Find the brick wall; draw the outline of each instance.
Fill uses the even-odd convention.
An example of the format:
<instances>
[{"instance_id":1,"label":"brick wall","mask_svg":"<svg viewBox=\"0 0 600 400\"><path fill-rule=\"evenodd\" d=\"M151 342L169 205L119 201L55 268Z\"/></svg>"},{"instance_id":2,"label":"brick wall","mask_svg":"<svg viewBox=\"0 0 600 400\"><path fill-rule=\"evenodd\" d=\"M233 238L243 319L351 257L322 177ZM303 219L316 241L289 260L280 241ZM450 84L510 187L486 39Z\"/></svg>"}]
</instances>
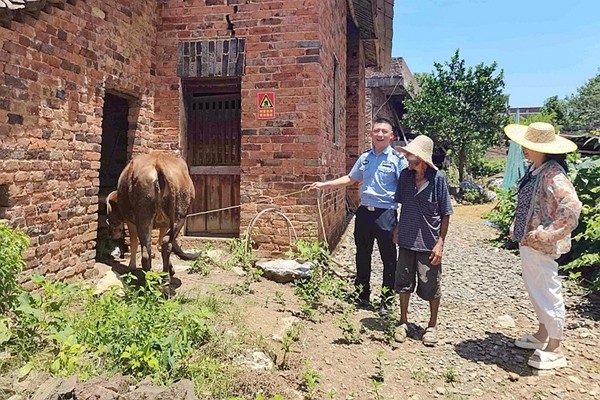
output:
<instances>
[{"instance_id":1,"label":"brick wall","mask_svg":"<svg viewBox=\"0 0 600 400\"><path fill-rule=\"evenodd\" d=\"M0 186L7 185L9 206L6 210L6 217L13 226L24 230L31 238L31 247L26 251L27 269L37 271L50 277L63 278L84 274L94 263L97 219L103 97L106 89L130 95L130 152L145 152L157 138L152 135L153 101L153 50L155 34L155 9L152 2L134 2L122 0L88 0L64 5L64 10L48 6L35 18L25 15L19 21L12 21L10 29L0 28L0 135L2 142L0 153Z\"/></svg>"},{"instance_id":2,"label":"brick wall","mask_svg":"<svg viewBox=\"0 0 600 400\"><path fill-rule=\"evenodd\" d=\"M242 235L252 219L263 209L274 206L289 216L300 236L317 229L316 192L305 193L275 199L271 205L256 205L256 201L300 191L308 183L345 173L345 123L339 123L339 143L333 146L333 54L337 56L341 78L337 81L337 91L343 98L338 104L338 117L345 118L346 24L346 2L342 0L307 0L302 2L213 0L202 6L176 0L162 0L159 6L160 25L157 42L157 90L155 114L157 129L163 137L174 138L182 129L179 80L177 76L177 47L179 42L216 38L245 38L245 68L241 83L242 109L241 202L240 228ZM274 254L288 250L288 227L282 218L273 213L268 213L256 223L253 236L262 253ZM326 197L328 235L339 235L344 212L343 192ZM276 96L276 120L257 120L256 100L258 91L274 91Z\"/></svg>"},{"instance_id":3,"label":"brick wall","mask_svg":"<svg viewBox=\"0 0 600 400\"><path fill-rule=\"evenodd\" d=\"M347 63L347 77L348 81L347 86L348 94L347 98L346 129L346 170L350 171L356 161L362 152L364 152L370 143L365 143L364 136L366 127L365 122L365 69L365 57L363 49L360 44L359 31L352 23L348 23ZM360 202L359 189L359 185L353 185L347 189L351 208L357 208Z\"/></svg>"},{"instance_id":4,"label":"brick wall","mask_svg":"<svg viewBox=\"0 0 600 400\"><path fill-rule=\"evenodd\" d=\"M321 136L321 180L335 178L347 174L346 163L346 113L347 45L347 13L346 2L342 0L332 0L321 4L322 10L319 10L322 29L321 38L323 44L322 59L321 81L324 87L320 92L322 106L322 132L325 134ZM329 241L335 245L344 227L346 211L345 204L346 189L324 190L323 197L323 208L324 224ZM337 59L340 69L338 88L334 93L338 97L340 110L339 138L338 142L332 145L333 135L333 105L334 99L333 76L333 54Z\"/></svg>"},{"instance_id":5,"label":"brick wall","mask_svg":"<svg viewBox=\"0 0 600 400\"><path fill-rule=\"evenodd\" d=\"M347 48L347 6L345 0L305 0L301 2L262 0L229 0L134 2L122 0L88 0L64 5L64 9L48 7L35 18L25 15L8 29L0 27L0 164L0 189L9 196L2 196L1 215L30 236L32 245L26 253L27 268L55 278L67 278L90 271L95 255L104 93L121 95L129 101L128 154L135 154L157 149L178 151L185 140L185 123L180 83L177 71L179 42L232 38L245 38L246 61L241 85L242 123L241 233L256 214L267 207L276 206L292 220L300 236L319 231L315 191L275 199L272 205L256 205L255 201L300 191L306 184L347 174L346 145L347 103L346 98ZM288 232L283 218L270 214L256 224L255 237L263 253L275 254L287 250ZM337 241L343 227L345 212L345 190L327 191L323 199L326 233L331 242ZM267 90L276 92L276 120L265 121L256 119L256 92ZM354 131L362 112L353 107L351 112Z\"/></svg>"}]
</instances>

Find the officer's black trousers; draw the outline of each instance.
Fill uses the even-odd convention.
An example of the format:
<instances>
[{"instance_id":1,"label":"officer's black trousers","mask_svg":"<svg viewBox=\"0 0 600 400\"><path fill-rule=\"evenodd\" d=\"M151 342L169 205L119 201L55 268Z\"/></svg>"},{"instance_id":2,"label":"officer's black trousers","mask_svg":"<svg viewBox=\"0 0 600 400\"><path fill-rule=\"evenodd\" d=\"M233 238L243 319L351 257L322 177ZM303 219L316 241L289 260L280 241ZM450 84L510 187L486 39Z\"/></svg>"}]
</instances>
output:
<instances>
[{"instance_id":1,"label":"officer's black trousers","mask_svg":"<svg viewBox=\"0 0 600 400\"><path fill-rule=\"evenodd\" d=\"M369 300L370 292L371 258L375 239L376 239L383 264L383 286L389 289L387 296L393 296L397 252L396 247L392 240L393 231L397 222L397 211L394 209L385 209L377 208L373 211L369 211L366 206L360 206L356 214L354 235L356 247L356 262L357 272L355 281L355 285L363 287L359 294L360 300Z\"/></svg>"}]
</instances>

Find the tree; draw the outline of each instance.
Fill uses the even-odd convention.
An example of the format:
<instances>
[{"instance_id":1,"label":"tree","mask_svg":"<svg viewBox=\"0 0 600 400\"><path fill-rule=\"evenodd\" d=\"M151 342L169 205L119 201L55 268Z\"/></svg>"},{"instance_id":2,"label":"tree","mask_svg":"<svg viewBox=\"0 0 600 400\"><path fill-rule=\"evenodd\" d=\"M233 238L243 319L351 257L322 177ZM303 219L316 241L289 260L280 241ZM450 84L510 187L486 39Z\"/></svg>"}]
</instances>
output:
<instances>
[{"instance_id":1,"label":"tree","mask_svg":"<svg viewBox=\"0 0 600 400\"><path fill-rule=\"evenodd\" d=\"M558 99L558 96L553 96L545 100L543 107L541 109L541 114L552 115L553 117L551 121L530 121L533 122L548 122L560 127L569 124L567 112L567 101Z\"/></svg>"},{"instance_id":2,"label":"tree","mask_svg":"<svg viewBox=\"0 0 600 400\"><path fill-rule=\"evenodd\" d=\"M586 129L596 128L600 127L600 69L598 74L578 89L576 94L567 99L567 107L570 125L572 125Z\"/></svg>"},{"instance_id":3,"label":"tree","mask_svg":"<svg viewBox=\"0 0 600 400\"><path fill-rule=\"evenodd\" d=\"M502 93L504 86L503 71L496 73L497 64L495 62L488 66L481 63L473 67L465 67L465 61L460 58L458 49L449 61L443 64L434 63L435 71L422 77L421 90L412 100L405 100L407 125L414 131L431 137L439 145L450 149L455 153L459 175L459 180L463 181L467 167L482 157L485 150L495 144L503 137L502 128L507 120L507 111L506 96Z\"/></svg>"}]
</instances>

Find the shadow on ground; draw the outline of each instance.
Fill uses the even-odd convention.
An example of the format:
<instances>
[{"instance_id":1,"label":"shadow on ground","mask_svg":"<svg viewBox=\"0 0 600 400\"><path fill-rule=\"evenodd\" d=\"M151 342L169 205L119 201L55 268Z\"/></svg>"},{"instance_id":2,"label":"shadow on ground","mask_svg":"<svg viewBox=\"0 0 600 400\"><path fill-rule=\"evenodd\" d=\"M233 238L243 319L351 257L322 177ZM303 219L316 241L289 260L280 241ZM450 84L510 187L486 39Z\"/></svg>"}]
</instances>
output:
<instances>
[{"instance_id":1,"label":"shadow on ground","mask_svg":"<svg viewBox=\"0 0 600 400\"><path fill-rule=\"evenodd\" d=\"M531 368L527 364L527 360L533 351L519 349L512 346L514 339L501 333L493 332L485 332L489 336L484 339L468 339L458 343L455 346L456 353L461 357L470 361L490 365L495 365L508 372L516 373L520 376L529 376L534 375Z\"/></svg>"}]
</instances>

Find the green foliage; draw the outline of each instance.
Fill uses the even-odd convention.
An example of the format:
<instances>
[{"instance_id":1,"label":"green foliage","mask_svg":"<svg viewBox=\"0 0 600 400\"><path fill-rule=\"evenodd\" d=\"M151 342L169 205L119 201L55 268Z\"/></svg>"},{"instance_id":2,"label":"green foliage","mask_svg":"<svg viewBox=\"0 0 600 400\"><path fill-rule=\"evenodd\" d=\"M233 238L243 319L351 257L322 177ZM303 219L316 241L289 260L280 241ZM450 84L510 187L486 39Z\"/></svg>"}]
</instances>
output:
<instances>
[{"instance_id":1,"label":"green foliage","mask_svg":"<svg viewBox=\"0 0 600 400\"><path fill-rule=\"evenodd\" d=\"M499 237L493 242L497 245L502 246L506 246L510 243L514 243L509 237L510 226L512 225L517 203L515 194L509 189L506 189L499 192L498 204L496 206L493 210L483 216L484 218L488 220L498 228L500 232Z\"/></svg>"},{"instance_id":2,"label":"green foliage","mask_svg":"<svg viewBox=\"0 0 600 400\"><path fill-rule=\"evenodd\" d=\"M542 111L538 114L533 114L527 117L523 117L519 119L518 123L522 125L528 125L535 122L544 122L556 125L555 127L558 131L560 128L556 123L556 115L553 113L548 113L544 112L542 107Z\"/></svg>"},{"instance_id":3,"label":"green foliage","mask_svg":"<svg viewBox=\"0 0 600 400\"><path fill-rule=\"evenodd\" d=\"M286 330L284 335L282 339L282 346L283 354L282 361L280 365L280 369L288 369L287 360L288 354L291 352L293 343L298 341L300 333L300 328L297 324L293 324L291 327Z\"/></svg>"},{"instance_id":4,"label":"green foliage","mask_svg":"<svg viewBox=\"0 0 600 400\"><path fill-rule=\"evenodd\" d=\"M303 316L313 321L320 310L323 309L331 311L341 311L342 306L340 301L344 301L348 298L349 287L348 283L337 279L329 268L329 263L331 259L327 244L322 242L301 239L296 244L297 252L288 252L288 256L311 262L312 266L310 273L310 278L296 281L295 284L296 289L295 293L300 297ZM326 303L328 299L333 299L333 304Z\"/></svg>"},{"instance_id":5,"label":"green foliage","mask_svg":"<svg viewBox=\"0 0 600 400\"><path fill-rule=\"evenodd\" d=\"M225 265L226 269L230 269L234 267L239 267L245 270L248 270L255 265L256 259L252 253L251 248L251 244L247 240L243 239L234 238L231 242L230 248L231 256L227 261Z\"/></svg>"},{"instance_id":6,"label":"green foliage","mask_svg":"<svg viewBox=\"0 0 600 400\"><path fill-rule=\"evenodd\" d=\"M244 281L242 284L236 284L230 287L231 293L241 295L255 293L251 286L253 283L258 281L262 275L263 271L255 267L256 259L252 253L251 244L246 240L234 238L231 242L230 249L231 257L226 261L225 266L226 269L230 269L234 267L242 268L246 273Z\"/></svg>"},{"instance_id":7,"label":"green foliage","mask_svg":"<svg viewBox=\"0 0 600 400\"><path fill-rule=\"evenodd\" d=\"M13 307L17 296L19 292L19 284L17 278L25 264L22 255L23 251L29 246L29 238L23 233L12 229L4 223L0 222L0 315Z\"/></svg>"},{"instance_id":8,"label":"green foliage","mask_svg":"<svg viewBox=\"0 0 600 400\"><path fill-rule=\"evenodd\" d=\"M506 158L499 158L491 159L483 157L477 162L476 162L470 166L470 171L473 178L476 179L493 176L504 171L506 163Z\"/></svg>"},{"instance_id":9,"label":"green foliage","mask_svg":"<svg viewBox=\"0 0 600 400\"><path fill-rule=\"evenodd\" d=\"M553 117L551 121L537 121L540 122L546 122L551 123L556 126L560 127L568 123L567 118L567 106L566 101L558 99L558 96L552 96L546 100L541 110L541 114L548 115Z\"/></svg>"},{"instance_id":10,"label":"green foliage","mask_svg":"<svg viewBox=\"0 0 600 400\"><path fill-rule=\"evenodd\" d=\"M206 252L202 252L199 257L193 260L187 273L202 275L200 276L208 276L210 272L211 268L214 264L212 260L207 254Z\"/></svg>"},{"instance_id":11,"label":"green foliage","mask_svg":"<svg viewBox=\"0 0 600 400\"><path fill-rule=\"evenodd\" d=\"M451 187L458 187L460 183L459 178L459 173L458 168L454 165L450 165L447 170L444 171L446 175L448 181L448 185Z\"/></svg>"},{"instance_id":12,"label":"green foliage","mask_svg":"<svg viewBox=\"0 0 600 400\"><path fill-rule=\"evenodd\" d=\"M381 292L381 297L386 303L388 308L388 312L383 319L384 319L384 337L387 343L390 344L394 342L394 334L399 322L398 296L396 292L385 287L382 287Z\"/></svg>"},{"instance_id":13,"label":"green foliage","mask_svg":"<svg viewBox=\"0 0 600 400\"><path fill-rule=\"evenodd\" d=\"M456 370L453 366L449 366L446 371L445 370L444 376L446 383L453 383L458 382L458 376Z\"/></svg>"},{"instance_id":14,"label":"green foliage","mask_svg":"<svg viewBox=\"0 0 600 400\"><path fill-rule=\"evenodd\" d=\"M293 257L301 261L311 261L313 264L324 267L328 266L331 258L327 243L314 240L300 239L295 243L296 251L290 250L285 254L289 257Z\"/></svg>"},{"instance_id":15,"label":"green foliage","mask_svg":"<svg viewBox=\"0 0 600 400\"><path fill-rule=\"evenodd\" d=\"M597 74L591 78L582 86L578 88L576 93L563 99L553 96L547 99L544 104L541 111L547 115L554 115L552 123L570 130L597 130L600 125L600 69Z\"/></svg>"},{"instance_id":16,"label":"green foliage","mask_svg":"<svg viewBox=\"0 0 600 400\"><path fill-rule=\"evenodd\" d=\"M600 69L599 72L582 86L578 88L576 94L567 99L567 110L569 111L567 116L569 125L574 126L587 128L600 127Z\"/></svg>"},{"instance_id":17,"label":"green foliage","mask_svg":"<svg viewBox=\"0 0 600 400\"><path fill-rule=\"evenodd\" d=\"M383 358L384 352L383 350L379 349L376 354L376 369L375 373L371 377L371 385L373 386L375 393L375 398L378 400L382 400L383 396L379 390L380 386L383 384L384 380Z\"/></svg>"},{"instance_id":18,"label":"green foliage","mask_svg":"<svg viewBox=\"0 0 600 400\"><path fill-rule=\"evenodd\" d=\"M338 327L342 330L343 338L344 342L348 344L357 344L362 343L363 339L363 335L365 332L365 327L361 324L356 324L350 319L351 309L349 308L344 311L342 315L338 321Z\"/></svg>"},{"instance_id":19,"label":"green foliage","mask_svg":"<svg viewBox=\"0 0 600 400\"><path fill-rule=\"evenodd\" d=\"M489 67L481 63L473 67L465 67L465 61L460 59L458 49L448 62L434 64L435 71L420 82L421 89L414 99L404 101L407 111L406 123L413 131L432 137L437 145L452 149L456 152L460 182L464 179L467 168L475 163L483 154L487 148L497 143L502 137L502 128L507 120L506 98L503 92L503 72L496 73L497 63L492 63Z\"/></svg>"},{"instance_id":20,"label":"green foliage","mask_svg":"<svg viewBox=\"0 0 600 400\"><path fill-rule=\"evenodd\" d=\"M77 373L84 378L104 371L117 371L137 377L148 376L159 382L171 382L187 375L186 362L195 351L209 340L212 332L206 323L216 311L200 303L186 304L180 299L166 299L162 292L163 279L159 273L146 272L143 286L133 286L131 276L123 291L114 290L99 297L94 296L91 291L76 285L49 281L39 277L32 279L42 289L35 293L22 292L10 322L11 336L5 344L10 352L19 357L21 362L42 366L53 374L66 375Z\"/></svg>"},{"instance_id":21,"label":"green foliage","mask_svg":"<svg viewBox=\"0 0 600 400\"><path fill-rule=\"evenodd\" d=\"M319 372L311 368L310 360L304 360L305 368L303 375L303 385L306 390L307 394L307 399L311 400L316 398L317 387L320 377Z\"/></svg>"},{"instance_id":22,"label":"green foliage","mask_svg":"<svg viewBox=\"0 0 600 400\"><path fill-rule=\"evenodd\" d=\"M572 261L561 268L570 272L571 277L587 281L591 291L600 291L600 163L600 157L596 156L581 160L570 158L571 176L574 186L582 203L582 210L578 226L573 233Z\"/></svg>"}]
</instances>

